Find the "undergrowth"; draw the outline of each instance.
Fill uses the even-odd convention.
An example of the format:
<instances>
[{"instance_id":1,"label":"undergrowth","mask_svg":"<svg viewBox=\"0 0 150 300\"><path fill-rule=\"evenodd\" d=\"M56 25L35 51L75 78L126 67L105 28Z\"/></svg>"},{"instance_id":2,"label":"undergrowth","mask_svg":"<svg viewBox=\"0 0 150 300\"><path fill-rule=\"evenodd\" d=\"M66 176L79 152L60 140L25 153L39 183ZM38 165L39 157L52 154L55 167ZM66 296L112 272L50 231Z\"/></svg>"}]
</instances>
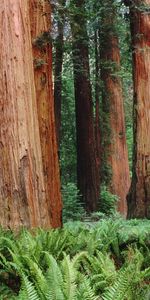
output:
<instances>
[{"instance_id":1,"label":"undergrowth","mask_svg":"<svg viewBox=\"0 0 150 300\"><path fill-rule=\"evenodd\" d=\"M51 230L45 230L39 229L32 231L28 231L24 229L17 235L9 231L0 230L0 299L4 300L8 299L13 300L17 299L22 300L93 300L146 300L150 298L150 221L146 220L136 220L126 221L120 218L113 218L103 219L98 222L74 222L66 223L63 229Z\"/></svg>"}]
</instances>

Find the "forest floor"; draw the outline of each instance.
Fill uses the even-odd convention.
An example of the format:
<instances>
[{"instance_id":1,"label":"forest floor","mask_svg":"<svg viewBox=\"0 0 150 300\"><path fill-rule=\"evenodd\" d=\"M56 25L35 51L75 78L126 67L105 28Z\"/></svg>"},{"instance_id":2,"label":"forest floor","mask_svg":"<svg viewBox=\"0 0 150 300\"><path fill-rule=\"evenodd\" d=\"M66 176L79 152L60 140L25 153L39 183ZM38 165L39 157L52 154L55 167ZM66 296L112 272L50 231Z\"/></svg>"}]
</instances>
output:
<instances>
[{"instance_id":1,"label":"forest floor","mask_svg":"<svg viewBox=\"0 0 150 300\"><path fill-rule=\"evenodd\" d=\"M48 230L38 229L31 231L24 229L17 235L10 231L0 230L0 299L41 300L51 299L52 300L94 300L98 299L107 300L146 300L150 299L150 221L146 220L133 220L127 221L119 217L113 217L91 222L87 219L86 222L67 222L62 229L52 230Z\"/></svg>"}]
</instances>

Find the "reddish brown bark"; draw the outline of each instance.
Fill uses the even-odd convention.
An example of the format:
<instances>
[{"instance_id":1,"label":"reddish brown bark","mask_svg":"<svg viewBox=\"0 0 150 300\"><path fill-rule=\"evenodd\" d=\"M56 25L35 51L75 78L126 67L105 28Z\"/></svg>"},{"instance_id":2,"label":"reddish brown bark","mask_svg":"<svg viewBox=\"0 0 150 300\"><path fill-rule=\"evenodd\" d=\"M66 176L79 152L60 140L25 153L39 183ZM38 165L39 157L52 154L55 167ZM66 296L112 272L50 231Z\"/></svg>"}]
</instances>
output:
<instances>
[{"instance_id":1,"label":"reddish brown bark","mask_svg":"<svg viewBox=\"0 0 150 300\"><path fill-rule=\"evenodd\" d=\"M61 213L62 209L60 189L60 181L58 161L56 137L54 117L54 105L52 87L52 51L50 33L50 6L48 1L43 0L39 1L35 0L30 0L30 11L31 31L33 46L34 69L35 87L36 91L37 107L39 124L43 166L44 172L44 176L46 196L48 208L49 213L51 217L51 223L52 227L56 227L61 226Z\"/></svg>"},{"instance_id":2,"label":"reddish brown bark","mask_svg":"<svg viewBox=\"0 0 150 300\"><path fill-rule=\"evenodd\" d=\"M150 16L149 12L150 6L150 0L146 0L144 1L133 1L130 9L131 31L132 38L133 58L133 70L134 92L134 146L133 169L133 174L130 192L128 196L128 217L132 217L143 218L145 217L150 218L150 143L149 139L150 125Z\"/></svg>"},{"instance_id":3,"label":"reddish brown bark","mask_svg":"<svg viewBox=\"0 0 150 300\"><path fill-rule=\"evenodd\" d=\"M130 183L128 158L127 149L125 129L124 110L123 105L122 88L120 79L117 73L120 69L120 54L118 42L118 38L116 34L115 26L116 22L116 11L113 5L113 0L107 0L106 4L106 9L102 17L102 21L101 52L101 77L103 84L102 98L103 106L103 115L104 127L107 126L103 130L103 139L104 147L103 151L107 154L106 160L106 164L110 167L111 171L111 176L109 185L110 191L118 196L120 200L118 204L118 211L125 215L127 210L126 200L126 196L128 192ZM108 8L109 18L106 12ZM107 132L109 127L109 133Z\"/></svg>"},{"instance_id":4,"label":"reddish brown bark","mask_svg":"<svg viewBox=\"0 0 150 300\"><path fill-rule=\"evenodd\" d=\"M74 0L73 3L76 7L75 13L71 21L72 33L73 41L72 45L73 51L74 77L75 96L76 108L76 121L77 143L77 175L78 187L82 196L87 211L93 211L98 208L99 190L99 174L96 162L96 149L94 131L93 113L92 104L92 100L90 80L89 64L88 49L88 40L86 26L85 10L84 6L85 4L84 0L80 1Z\"/></svg>"},{"instance_id":5,"label":"reddish brown bark","mask_svg":"<svg viewBox=\"0 0 150 300\"><path fill-rule=\"evenodd\" d=\"M38 226L47 227L51 226L51 213L48 208L48 202L46 198L45 184L44 181L40 140L35 90L34 83L33 63L31 39L28 1L15 0L2 0L0 3L0 94L0 163L0 222L2 226L15 229L21 226L33 227Z\"/></svg>"}]
</instances>

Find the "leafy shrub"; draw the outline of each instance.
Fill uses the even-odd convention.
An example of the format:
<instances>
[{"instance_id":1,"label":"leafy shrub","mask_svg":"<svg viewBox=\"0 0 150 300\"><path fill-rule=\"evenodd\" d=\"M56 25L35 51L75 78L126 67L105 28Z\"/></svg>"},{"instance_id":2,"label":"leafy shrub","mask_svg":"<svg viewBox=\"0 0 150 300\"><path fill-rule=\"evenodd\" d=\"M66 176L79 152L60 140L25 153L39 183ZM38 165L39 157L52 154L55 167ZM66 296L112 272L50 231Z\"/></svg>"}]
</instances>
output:
<instances>
[{"instance_id":1,"label":"leafy shrub","mask_svg":"<svg viewBox=\"0 0 150 300\"><path fill-rule=\"evenodd\" d=\"M130 174L132 178L132 162L133 146L133 129L131 124L127 126L126 135L127 140L128 152L129 164L130 170Z\"/></svg>"},{"instance_id":2,"label":"leafy shrub","mask_svg":"<svg viewBox=\"0 0 150 300\"><path fill-rule=\"evenodd\" d=\"M100 210L101 212L107 214L105 215L110 215L115 213L118 200L118 196L115 195L108 191L107 187L104 185L101 186L100 199Z\"/></svg>"},{"instance_id":3,"label":"leafy shrub","mask_svg":"<svg viewBox=\"0 0 150 300\"><path fill-rule=\"evenodd\" d=\"M83 206L81 202L81 197L77 188L75 184L73 183L67 183L65 186L64 184L62 189L63 203L64 204L63 211L63 221L65 222L69 220L79 220L85 213Z\"/></svg>"}]
</instances>

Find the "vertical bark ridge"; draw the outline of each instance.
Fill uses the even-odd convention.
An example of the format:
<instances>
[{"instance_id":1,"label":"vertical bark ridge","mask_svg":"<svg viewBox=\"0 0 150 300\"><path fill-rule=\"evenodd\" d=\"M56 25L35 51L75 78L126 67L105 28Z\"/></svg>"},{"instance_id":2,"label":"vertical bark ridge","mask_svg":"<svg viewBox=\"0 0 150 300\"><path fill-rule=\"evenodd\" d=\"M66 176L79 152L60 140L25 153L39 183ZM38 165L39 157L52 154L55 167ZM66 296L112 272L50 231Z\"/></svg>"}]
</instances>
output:
<instances>
[{"instance_id":1,"label":"vertical bark ridge","mask_svg":"<svg viewBox=\"0 0 150 300\"><path fill-rule=\"evenodd\" d=\"M22 225L30 227L39 226L47 227L50 226L50 219L45 202L45 190L41 155L41 151L39 133L34 84L31 41L28 2L23 3L19 0L0 1L0 23L1 27L0 34L1 35L0 42L0 66L1 70L0 74L0 109L1 113L0 142L0 202L1 210L0 215L1 225L5 227L16 228Z\"/></svg>"},{"instance_id":2,"label":"vertical bark ridge","mask_svg":"<svg viewBox=\"0 0 150 300\"><path fill-rule=\"evenodd\" d=\"M133 166L133 174L131 186L130 191L128 197L128 217L137 217L141 218L146 217L150 218L150 139L148 138L150 130L150 16L149 12L150 6L150 0L146 0L144 1L134 1L130 7L131 34L132 38L133 62L133 71L134 93L134 143Z\"/></svg>"},{"instance_id":3,"label":"vertical bark ridge","mask_svg":"<svg viewBox=\"0 0 150 300\"><path fill-rule=\"evenodd\" d=\"M114 6L112 0L108 0L105 4L105 10L101 17L102 26L101 33L101 79L103 84L102 93L103 119L104 126L103 131L103 138L104 148L103 150L106 154L106 163L110 170L110 181L108 184L111 192L119 197L118 209L122 214L126 215L127 209L126 198L129 188L130 182L129 171L128 154L127 149L125 127L124 110L123 103L122 88L121 81L118 75L120 68L120 55L119 44L116 30L115 26L117 21L117 12ZM107 17L106 10L109 14L109 18ZM110 131L108 134L108 130Z\"/></svg>"},{"instance_id":4,"label":"vertical bark ridge","mask_svg":"<svg viewBox=\"0 0 150 300\"><path fill-rule=\"evenodd\" d=\"M60 189L60 181L57 150L56 133L54 114L54 103L52 87L52 49L50 31L51 22L50 20L51 14L50 7L49 3L43 0L39 2L35 0L30 0L30 9L31 31L33 47L34 69L34 75L36 92L38 115L42 153L42 157L44 172L44 178L46 190L46 196L48 205L48 209L51 216L51 223L53 227L57 227L61 225L61 215L62 207Z\"/></svg>"},{"instance_id":5,"label":"vertical bark ridge","mask_svg":"<svg viewBox=\"0 0 150 300\"><path fill-rule=\"evenodd\" d=\"M0 91L0 174L0 205L1 209L0 214L0 221L2 226L17 230L20 226L35 227L49 227L60 224L60 218L54 223L48 200L47 191L47 187L43 167L40 135L34 76L33 67L33 61L29 12L29 1L15 0L17 1L9 0L7 1L3 0L0 3ZM59 182L57 171L52 170L51 185L55 186L55 182ZM52 141L54 136L54 125L52 128ZM52 160L57 161L54 152ZM54 196L52 200L55 207ZM53 124L53 118L50 122Z\"/></svg>"}]
</instances>

